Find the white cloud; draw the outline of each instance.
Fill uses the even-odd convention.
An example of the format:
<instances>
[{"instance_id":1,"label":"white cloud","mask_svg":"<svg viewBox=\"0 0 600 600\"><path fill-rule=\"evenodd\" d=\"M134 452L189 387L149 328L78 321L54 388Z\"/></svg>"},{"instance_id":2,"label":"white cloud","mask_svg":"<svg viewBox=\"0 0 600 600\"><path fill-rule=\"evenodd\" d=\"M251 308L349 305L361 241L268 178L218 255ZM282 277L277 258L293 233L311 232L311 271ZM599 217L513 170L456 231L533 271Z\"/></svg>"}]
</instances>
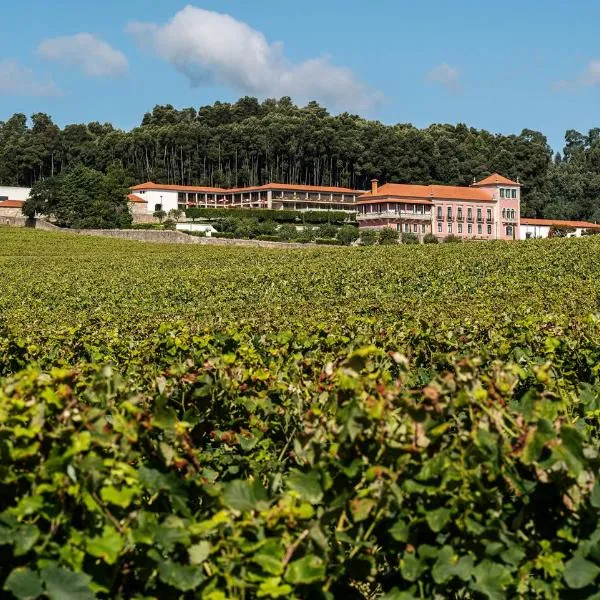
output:
<instances>
[{"instance_id":1,"label":"white cloud","mask_svg":"<svg viewBox=\"0 0 600 600\"><path fill-rule=\"evenodd\" d=\"M594 59L589 61L584 70L576 79L570 80L559 80L552 84L552 89L555 91L574 91L582 87L594 87L600 85L600 59Z\"/></svg>"},{"instance_id":2,"label":"white cloud","mask_svg":"<svg viewBox=\"0 0 600 600\"><path fill-rule=\"evenodd\" d=\"M134 36L140 45L148 47L186 76L194 87L204 84L217 84L242 92L264 97L276 97L288 95L298 101L317 100L333 107L354 110L370 109L383 99L379 92L369 89L357 79L349 69L333 65L327 55L292 64L285 56L283 45L279 43L269 43L264 34L226 14L205 10L187 5L168 22L162 25L136 22L129 24L127 31Z\"/></svg>"},{"instance_id":3,"label":"white cloud","mask_svg":"<svg viewBox=\"0 0 600 600\"><path fill-rule=\"evenodd\" d=\"M60 62L72 67L79 69L89 76L98 77L123 75L128 69L128 61L125 55L111 47L108 43L88 33L80 33L75 35L53 38L42 41L37 50L38 55L49 60Z\"/></svg>"},{"instance_id":4,"label":"white cloud","mask_svg":"<svg viewBox=\"0 0 600 600\"><path fill-rule=\"evenodd\" d=\"M16 60L7 59L5 60L0 60L0 96L60 96L61 92L51 80L42 81L37 78L32 70L20 64Z\"/></svg>"},{"instance_id":5,"label":"white cloud","mask_svg":"<svg viewBox=\"0 0 600 600\"><path fill-rule=\"evenodd\" d=\"M426 78L429 82L443 86L448 90L454 92L460 91L461 87L460 82L460 70L446 63L441 63L433 68L427 75Z\"/></svg>"}]
</instances>

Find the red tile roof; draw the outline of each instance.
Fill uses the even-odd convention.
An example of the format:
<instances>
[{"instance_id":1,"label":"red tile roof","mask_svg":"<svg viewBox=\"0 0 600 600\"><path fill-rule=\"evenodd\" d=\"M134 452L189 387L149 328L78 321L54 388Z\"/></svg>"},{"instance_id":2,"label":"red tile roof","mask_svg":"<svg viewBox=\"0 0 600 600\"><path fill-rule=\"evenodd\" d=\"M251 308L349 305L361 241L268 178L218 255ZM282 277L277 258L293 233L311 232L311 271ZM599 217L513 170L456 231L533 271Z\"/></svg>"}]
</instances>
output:
<instances>
[{"instance_id":1,"label":"red tile roof","mask_svg":"<svg viewBox=\"0 0 600 600\"><path fill-rule=\"evenodd\" d=\"M572 227L577 228L600 229L600 224L583 221L574 221L560 220L544 219L522 218L520 221L521 225L542 226Z\"/></svg>"},{"instance_id":2,"label":"red tile roof","mask_svg":"<svg viewBox=\"0 0 600 600\"><path fill-rule=\"evenodd\" d=\"M471 187L489 186L498 185L502 185L519 186L520 188L520 183L511 180L497 173L493 173L493 174L489 176L478 182L473 183Z\"/></svg>"},{"instance_id":3,"label":"red tile roof","mask_svg":"<svg viewBox=\"0 0 600 600\"><path fill-rule=\"evenodd\" d=\"M485 191L467 187L434 185L427 186L423 185L401 184L388 183L379 187L375 195L369 192L359 197L359 202L377 199L395 198L416 199L425 199L431 202L435 199L438 200L459 200L483 202L494 202L491 194Z\"/></svg>"},{"instance_id":4,"label":"red tile roof","mask_svg":"<svg viewBox=\"0 0 600 600\"><path fill-rule=\"evenodd\" d=\"M157 190L200 193L237 193L274 190L283 191L293 191L323 193L356 194L363 194L363 190L356 190L342 187L302 185L292 184L270 183L264 185L238 188L221 188L197 186L190 186L159 184L152 182L137 185L131 188L132 191L151 190Z\"/></svg>"},{"instance_id":5,"label":"red tile roof","mask_svg":"<svg viewBox=\"0 0 600 600\"><path fill-rule=\"evenodd\" d=\"M147 200L143 199L142 198L138 196L133 194L129 194L127 197L129 202L134 203L146 203L147 205Z\"/></svg>"},{"instance_id":6,"label":"red tile roof","mask_svg":"<svg viewBox=\"0 0 600 600\"><path fill-rule=\"evenodd\" d=\"M3 200L5 201L0 201L0 208L22 208L24 204L25 201L17 200Z\"/></svg>"}]
</instances>

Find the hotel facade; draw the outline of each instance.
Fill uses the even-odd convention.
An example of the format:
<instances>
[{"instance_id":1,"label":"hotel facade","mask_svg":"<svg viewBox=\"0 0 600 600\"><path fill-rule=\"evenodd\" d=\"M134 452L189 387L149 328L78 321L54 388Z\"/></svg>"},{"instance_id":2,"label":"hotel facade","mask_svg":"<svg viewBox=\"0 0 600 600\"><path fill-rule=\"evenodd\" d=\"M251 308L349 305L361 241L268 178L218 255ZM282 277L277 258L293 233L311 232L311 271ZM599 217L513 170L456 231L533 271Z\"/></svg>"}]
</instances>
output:
<instances>
[{"instance_id":1,"label":"hotel facade","mask_svg":"<svg viewBox=\"0 0 600 600\"><path fill-rule=\"evenodd\" d=\"M495 173L490 176L467 187L456 186L395 184L391 183L379 186L377 180L373 180L371 191L359 197L357 204L357 218L360 228L382 229L386 227L395 229L399 232L416 234L420 239L430 233L439 238L454 236L461 238L514 240L520 238L520 213L521 187L519 183Z\"/></svg>"}]
</instances>

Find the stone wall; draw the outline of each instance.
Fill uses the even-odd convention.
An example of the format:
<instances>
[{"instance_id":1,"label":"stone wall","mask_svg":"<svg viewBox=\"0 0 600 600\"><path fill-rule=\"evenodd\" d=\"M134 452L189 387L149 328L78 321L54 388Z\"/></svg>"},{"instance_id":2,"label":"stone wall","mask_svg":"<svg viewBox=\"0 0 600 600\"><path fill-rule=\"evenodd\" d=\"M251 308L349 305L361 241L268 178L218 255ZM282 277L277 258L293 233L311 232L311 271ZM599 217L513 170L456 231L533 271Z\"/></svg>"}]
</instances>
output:
<instances>
[{"instance_id":1,"label":"stone wall","mask_svg":"<svg viewBox=\"0 0 600 600\"><path fill-rule=\"evenodd\" d=\"M30 219L21 215L16 217L0 216L0 225L5 225L19 227L25 227L51 231L62 231L62 229L42 219Z\"/></svg>"}]
</instances>

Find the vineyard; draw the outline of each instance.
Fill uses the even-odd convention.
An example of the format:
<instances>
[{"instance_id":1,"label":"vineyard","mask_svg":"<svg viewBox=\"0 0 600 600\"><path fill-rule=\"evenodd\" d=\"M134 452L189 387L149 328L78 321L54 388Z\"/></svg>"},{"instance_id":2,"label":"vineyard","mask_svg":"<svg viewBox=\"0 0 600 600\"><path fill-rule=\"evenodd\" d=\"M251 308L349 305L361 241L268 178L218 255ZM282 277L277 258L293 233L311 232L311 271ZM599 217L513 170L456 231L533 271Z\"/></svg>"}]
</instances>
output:
<instances>
[{"instance_id":1,"label":"vineyard","mask_svg":"<svg viewBox=\"0 0 600 600\"><path fill-rule=\"evenodd\" d=\"M150 244L0 228L0 585L2 597L24 599L136 598L217 600L262 598L335 599L600 599L600 238L376 247L319 247L295 250Z\"/></svg>"}]
</instances>

